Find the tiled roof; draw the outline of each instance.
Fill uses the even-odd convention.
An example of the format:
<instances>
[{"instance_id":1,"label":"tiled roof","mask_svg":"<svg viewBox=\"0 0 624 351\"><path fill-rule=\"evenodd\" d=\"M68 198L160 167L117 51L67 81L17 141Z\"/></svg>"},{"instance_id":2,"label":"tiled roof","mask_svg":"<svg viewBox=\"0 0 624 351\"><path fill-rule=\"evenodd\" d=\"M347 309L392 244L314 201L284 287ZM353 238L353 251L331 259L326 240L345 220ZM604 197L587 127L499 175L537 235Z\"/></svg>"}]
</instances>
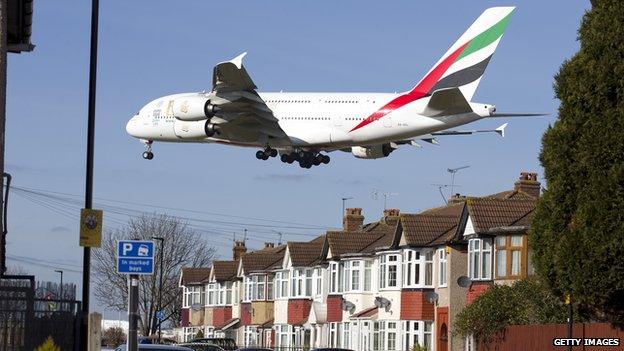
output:
<instances>
[{"instance_id":1,"label":"tiled roof","mask_svg":"<svg viewBox=\"0 0 624 351\"><path fill-rule=\"evenodd\" d=\"M281 264L285 251L286 245L282 245L277 247L268 247L258 251L247 253L242 257L243 270L247 273L256 272L270 269L279 264Z\"/></svg>"},{"instance_id":2,"label":"tiled roof","mask_svg":"<svg viewBox=\"0 0 624 351\"><path fill-rule=\"evenodd\" d=\"M401 221L404 237L408 245L421 246L443 244L449 242L454 236L461 219L461 215L464 207L464 203L456 203L428 210L419 214L405 214L401 215Z\"/></svg>"},{"instance_id":3,"label":"tiled roof","mask_svg":"<svg viewBox=\"0 0 624 351\"><path fill-rule=\"evenodd\" d=\"M209 278L210 268L192 268L188 267L186 268L182 268L181 272L181 285L193 284L197 284L201 283L205 281Z\"/></svg>"},{"instance_id":4,"label":"tiled roof","mask_svg":"<svg viewBox=\"0 0 624 351\"><path fill-rule=\"evenodd\" d=\"M535 198L510 198L506 199L492 198L469 198L467 201L468 210L474 227L477 233L484 233L491 229L495 228L515 226L529 226L533 210L537 201Z\"/></svg>"},{"instance_id":5,"label":"tiled roof","mask_svg":"<svg viewBox=\"0 0 624 351\"><path fill-rule=\"evenodd\" d=\"M507 190L509 191L505 191L485 196L483 196L489 198L508 199L534 199L534 197L522 191L516 190Z\"/></svg>"},{"instance_id":6,"label":"tiled roof","mask_svg":"<svg viewBox=\"0 0 624 351\"><path fill-rule=\"evenodd\" d=\"M238 265L238 261L213 261L213 267L215 280L220 281L227 281L232 279L236 277L237 273Z\"/></svg>"},{"instance_id":7,"label":"tiled roof","mask_svg":"<svg viewBox=\"0 0 624 351\"><path fill-rule=\"evenodd\" d=\"M291 261L293 267L303 267L312 265L319 262L325 238L325 235L322 235L309 242L289 242L287 243Z\"/></svg>"},{"instance_id":8,"label":"tiled roof","mask_svg":"<svg viewBox=\"0 0 624 351\"><path fill-rule=\"evenodd\" d=\"M327 239L332 255L335 257L347 254L364 253L371 253L381 247L387 247L392 244L397 222L392 220L388 221L383 220L376 222L370 223L364 226L362 231L353 232L337 231L331 231L327 232Z\"/></svg>"}]
</instances>

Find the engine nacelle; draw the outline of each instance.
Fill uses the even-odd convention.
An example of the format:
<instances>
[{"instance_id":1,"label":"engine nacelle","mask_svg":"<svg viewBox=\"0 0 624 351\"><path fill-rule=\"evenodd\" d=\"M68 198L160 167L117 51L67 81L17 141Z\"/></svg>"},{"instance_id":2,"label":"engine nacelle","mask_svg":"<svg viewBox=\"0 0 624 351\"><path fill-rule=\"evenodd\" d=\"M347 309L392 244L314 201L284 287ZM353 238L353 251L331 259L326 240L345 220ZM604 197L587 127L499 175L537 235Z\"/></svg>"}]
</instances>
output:
<instances>
[{"instance_id":1,"label":"engine nacelle","mask_svg":"<svg viewBox=\"0 0 624 351\"><path fill-rule=\"evenodd\" d=\"M209 120L192 121L174 120L174 132L176 136L182 139L196 140L214 136L214 135L218 130L218 125L209 122Z\"/></svg>"},{"instance_id":2,"label":"engine nacelle","mask_svg":"<svg viewBox=\"0 0 624 351\"><path fill-rule=\"evenodd\" d=\"M204 119L209 119L214 116L217 109L217 107L211 103L210 99L202 95L198 95L192 96L181 97L174 100L173 103L172 109L174 117L180 120L187 121L198 121Z\"/></svg>"},{"instance_id":3,"label":"engine nacelle","mask_svg":"<svg viewBox=\"0 0 624 351\"><path fill-rule=\"evenodd\" d=\"M390 155L390 153L394 151L394 148L388 143L384 144L368 146L357 146L351 147L351 151L353 155L357 158L366 159L374 159L386 157Z\"/></svg>"}]
</instances>

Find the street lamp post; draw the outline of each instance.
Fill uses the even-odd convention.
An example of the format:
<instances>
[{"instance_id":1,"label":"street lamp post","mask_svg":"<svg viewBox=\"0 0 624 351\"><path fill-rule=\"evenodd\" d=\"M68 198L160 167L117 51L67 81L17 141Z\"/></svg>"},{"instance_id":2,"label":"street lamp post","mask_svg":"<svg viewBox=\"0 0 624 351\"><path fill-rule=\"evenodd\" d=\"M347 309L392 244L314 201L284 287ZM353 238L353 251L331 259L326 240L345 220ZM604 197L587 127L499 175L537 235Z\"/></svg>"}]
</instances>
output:
<instances>
[{"instance_id":1,"label":"street lamp post","mask_svg":"<svg viewBox=\"0 0 624 351\"><path fill-rule=\"evenodd\" d=\"M162 297L163 275L163 268L164 246L164 238L160 237L153 237L151 238L160 242L160 259L159 266L160 264L159 273L159 284L158 303L158 307L157 312L162 310ZM156 318L158 323L158 343L162 342L161 341L161 327L162 321L158 318Z\"/></svg>"},{"instance_id":2,"label":"street lamp post","mask_svg":"<svg viewBox=\"0 0 624 351\"><path fill-rule=\"evenodd\" d=\"M55 272L60 274L60 293L59 300L63 300L63 270L55 270ZM61 309L61 311L63 306L62 301L60 303Z\"/></svg>"}]
</instances>

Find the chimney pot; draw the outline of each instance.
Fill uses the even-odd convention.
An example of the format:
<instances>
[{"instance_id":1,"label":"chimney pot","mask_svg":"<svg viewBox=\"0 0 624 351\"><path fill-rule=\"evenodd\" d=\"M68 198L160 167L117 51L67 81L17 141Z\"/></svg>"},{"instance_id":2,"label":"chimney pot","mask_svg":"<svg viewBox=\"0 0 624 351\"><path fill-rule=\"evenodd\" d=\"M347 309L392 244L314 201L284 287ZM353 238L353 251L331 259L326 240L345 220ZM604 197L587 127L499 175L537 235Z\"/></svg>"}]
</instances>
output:
<instances>
[{"instance_id":1,"label":"chimney pot","mask_svg":"<svg viewBox=\"0 0 624 351\"><path fill-rule=\"evenodd\" d=\"M274 248L275 246L276 245L272 242L265 242L264 245L265 248Z\"/></svg>"},{"instance_id":2,"label":"chimney pot","mask_svg":"<svg viewBox=\"0 0 624 351\"><path fill-rule=\"evenodd\" d=\"M244 241L235 241L233 249L233 261L237 261L246 253L247 249Z\"/></svg>"}]
</instances>

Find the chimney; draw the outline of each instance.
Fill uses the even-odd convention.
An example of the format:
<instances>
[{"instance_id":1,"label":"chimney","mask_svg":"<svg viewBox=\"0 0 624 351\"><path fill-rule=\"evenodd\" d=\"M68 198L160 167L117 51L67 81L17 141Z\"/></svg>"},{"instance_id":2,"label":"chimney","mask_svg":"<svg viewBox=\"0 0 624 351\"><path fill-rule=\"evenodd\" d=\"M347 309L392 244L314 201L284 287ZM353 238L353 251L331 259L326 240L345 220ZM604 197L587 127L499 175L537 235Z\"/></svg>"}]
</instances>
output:
<instances>
[{"instance_id":1,"label":"chimney","mask_svg":"<svg viewBox=\"0 0 624 351\"><path fill-rule=\"evenodd\" d=\"M466 196L463 196L458 193L457 193L451 197L448 201L448 205L453 204L464 202L466 201Z\"/></svg>"},{"instance_id":2,"label":"chimney","mask_svg":"<svg viewBox=\"0 0 624 351\"><path fill-rule=\"evenodd\" d=\"M343 230L351 232L358 231L362 230L364 218L362 214L362 208L347 208L344 215L343 220Z\"/></svg>"},{"instance_id":3,"label":"chimney","mask_svg":"<svg viewBox=\"0 0 624 351\"><path fill-rule=\"evenodd\" d=\"M384 208L382 221L386 223L387 225L394 226L396 225L399 219L400 211L399 209L385 209Z\"/></svg>"},{"instance_id":4,"label":"chimney","mask_svg":"<svg viewBox=\"0 0 624 351\"><path fill-rule=\"evenodd\" d=\"M265 250L267 248L274 248L275 246L276 245L272 242L265 242L264 245Z\"/></svg>"},{"instance_id":5,"label":"chimney","mask_svg":"<svg viewBox=\"0 0 624 351\"><path fill-rule=\"evenodd\" d=\"M537 173L529 172L521 172L519 179L515 182L514 186L514 190L522 192L527 194L533 197L538 198L540 195L541 185L539 181L537 181Z\"/></svg>"},{"instance_id":6,"label":"chimney","mask_svg":"<svg viewBox=\"0 0 624 351\"><path fill-rule=\"evenodd\" d=\"M233 253L233 261L237 261L246 253L247 249L244 241L236 241L234 242Z\"/></svg>"}]
</instances>

